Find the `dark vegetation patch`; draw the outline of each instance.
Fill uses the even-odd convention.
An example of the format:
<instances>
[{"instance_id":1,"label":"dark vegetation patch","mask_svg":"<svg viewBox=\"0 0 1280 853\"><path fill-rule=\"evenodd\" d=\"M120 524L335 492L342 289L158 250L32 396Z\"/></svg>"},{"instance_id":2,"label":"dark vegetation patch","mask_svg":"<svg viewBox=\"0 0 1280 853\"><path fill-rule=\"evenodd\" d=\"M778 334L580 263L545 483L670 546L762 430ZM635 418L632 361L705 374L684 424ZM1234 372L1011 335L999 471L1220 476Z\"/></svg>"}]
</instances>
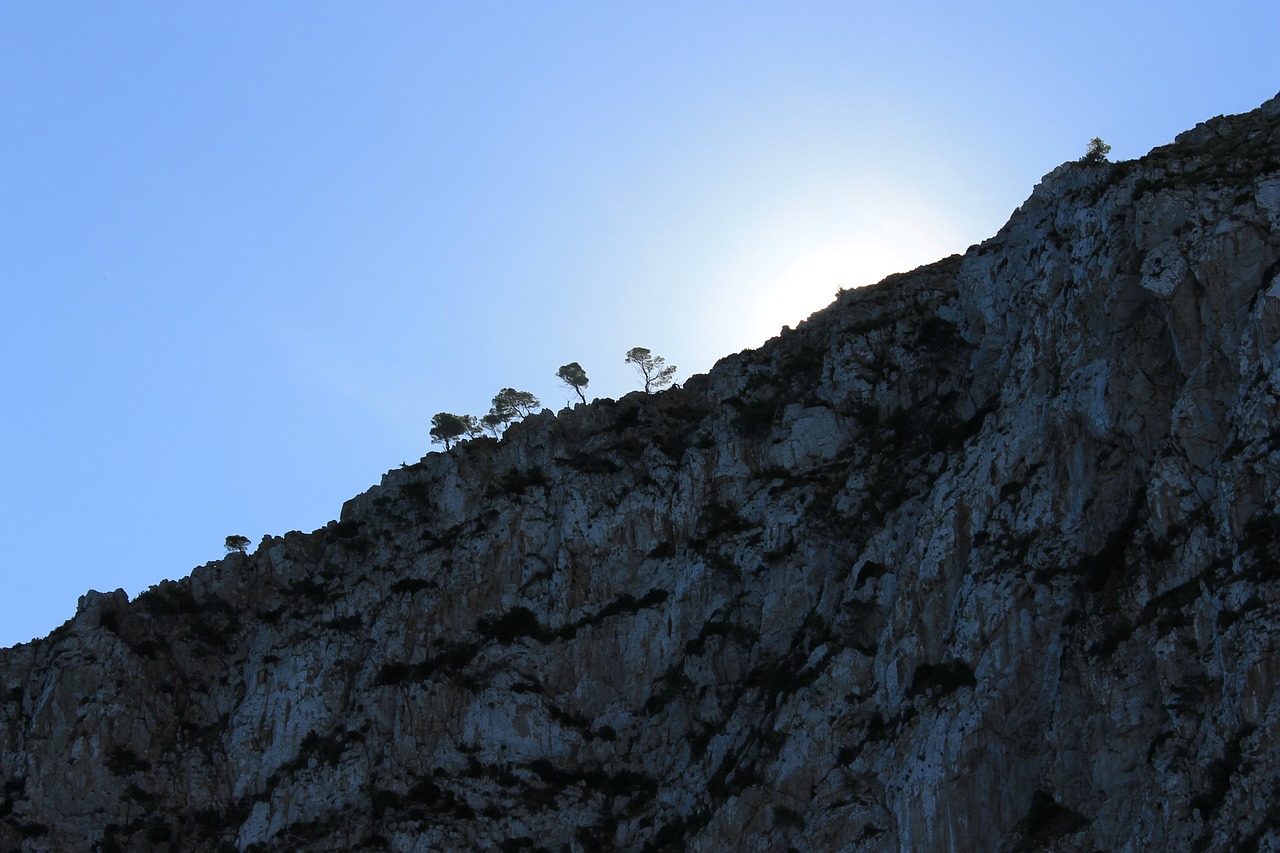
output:
<instances>
[{"instance_id":1,"label":"dark vegetation patch","mask_svg":"<svg viewBox=\"0 0 1280 853\"><path fill-rule=\"evenodd\" d=\"M1145 487L1135 493L1128 513L1119 526L1110 533L1099 551L1082 561L1077 571L1085 591L1091 593L1118 593L1119 588L1130 578L1128 551L1134 540L1136 532L1145 517L1146 493Z\"/></svg>"},{"instance_id":2,"label":"dark vegetation patch","mask_svg":"<svg viewBox=\"0 0 1280 853\"><path fill-rule=\"evenodd\" d=\"M403 578L394 582L390 588L390 592L394 594L407 594L412 595L421 590L438 587L438 583L421 578Z\"/></svg>"},{"instance_id":3,"label":"dark vegetation patch","mask_svg":"<svg viewBox=\"0 0 1280 853\"><path fill-rule=\"evenodd\" d=\"M195 613L200 610L200 606L187 584L171 581L163 581L140 594L136 600L136 604L142 607L149 614L156 617L164 617Z\"/></svg>"},{"instance_id":4,"label":"dark vegetation patch","mask_svg":"<svg viewBox=\"0 0 1280 853\"><path fill-rule=\"evenodd\" d=\"M740 516L736 508L713 498L704 505L697 524L698 539L704 541L741 532L751 528L752 524Z\"/></svg>"},{"instance_id":5,"label":"dark vegetation patch","mask_svg":"<svg viewBox=\"0 0 1280 853\"><path fill-rule=\"evenodd\" d=\"M642 849L642 853L657 853L661 851L682 851L687 849L689 837L697 833L711 821L712 813L710 809L702 809L688 815L680 815L663 824L648 843Z\"/></svg>"},{"instance_id":6,"label":"dark vegetation patch","mask_svg":"<svg viewBox=\"0 0 1280 853\"><path fill-rule=\"evenodd\" d=\"M585 734L589 734L591 730L591 720L580 714L565 709L554 704L548 704L548 712L552 719L563 727L575 729ZM536 690L541 691L541 687L537 685Z\"/></svg>"},{"instance_id":7,"label":"dark vegetation patch","mask_svg":"<svg viewBox=\"0 0 1280 853\"><path fill-rule=\"evenodd\" d=\"M730 797L737 796L747 789L761 783L761 778L755 766L754 760L747 760L747 756L739 754L738 750L730 747L708 781L707 786L708 792L713 799L722 801Z\"/></svg>"},{"instance_id":8,"label":"dark vegetation patch","mask_svg":"<svg viewBox=\"0 0 1280 853\"><path fill-rule=\"evenodd\" d=\"M592 624L607 618L618 615L635 613L643 609L659 606L669 598L669 592L663 589L655 588L648 591L639 600L630 594L624 593L601 609L596 615L589 620Z\"/></svg>"},{"instance_id":9,"label":"dark vegetation patch","mask_svg":"<svg viewBox=\"0 0 1280 853\"><path fill-rule=\"evenodd\" d=\"M287 607L283 604L269 610L256 613L258 619L267 624L276 625L285 613Z\"/></svg>"},{"instance_id":10,"label":"dark vegetation patch","mask_svg":"<svg viewBox=\"0 0 1280 853\"><path fill-rule=\"evenodd\" d=\"M326 585L318 582L314 578L307 577L290 582L289 592L292 597L305 599L313 605L319 605L325 603L329 597L329 591Z\"/></svg>"},{"instance_id":11,"label":"dark vegetation patch","mask_svg":"<svg viewBox=\"0 0 1280 853\"><path fill-rule=\"evenodd\" d=\"M132 651L139 656L151 659L156 659L159 652L169 649L168 641L161 636L160 638L147 638L129 644Z\"/></svg>"},{"instance_id":12,"label":"dark vegetation patch","mask_svg":"<svg viewBox=\"0 0 1280 853\"><path fill-rule=\"evenodd\" d=\"M989 562L995 572L1014 571L1021 575L1028 561L1028 557L1036 538L1035 533L1002 533L993 540L989 540L984 530L974 536L973 544L976 546L990 542L992 556ZM1042 573L1034 576L1038 582L1048 582L1042 579ZM1053 574L1043 574L1043 578L1050 579Z\"/></svg>"},{"instance_id":13,"label":"dark vegetation patch","mask_svg":"<svg viewBox=\"0 0 1280 853\"><path fill-rule=\"evenodd\" d=\"M364 735L357 731L341 731L325 735L313 730L304 737L300 744L298 754L285 768L293 770L304 768L314 759L317 764L335 767L339 764L342 755L351 744L364 741Z\"/></svg>"},{"instance_id":14,"label":"dark vegetation patch","mask_svg":"<svg viewBox=\"0 0 1280 853\"><path fill-rule=\"evenodd\" d=\"M746 688L759 690L767 708L776 707L783 697L787 697L811 685L821 674L829 657L811 666L806 666L813 651L829 639L830 631L824 619L818 613L811 613L793 636L790 648L783 655L767 656L743 678L742 684Z\"/></svg>"},{"instance_id":15,"label":"dark vegetation patch","mask_svg":"<svg viewBox=\"0 0 1280 853\"><path fill-rule=\"evenodd\" d=\"M363 618L358 614L351 614L346 616L338 617L331 619L324 623L327 628L347 633L351 633L357 631L363 627Z\"/></svg>"},{"instance_id":16,"label":"dark vegetation patch","mask_svg":"<svg viewBox=\"0 0 1280 853\"><path fill-rule=\"evenodd\" d=\"M325 529L326 540L358 555L366 555L371 547L370 538L362 532L363 522L356 519L349 519L344 521L332 522Z\"/></svg>"},{"instance_id":17,"label":"dark vegetation patch","mask_svg":"<svg viewBox=\"0 0 1280 853\"><path fill-rule=\"evenodd\" d=\"M748 374L743 395L724 401L733 407L732 425L746 438L760 441L769 435L778 416L787 405L794 403L815 403L815 390L821 381L825 357L824 349L816 344L806 342L802 344L787 343L782 347L771 370L760 367Z\"/></svg>"},{"instance_id":18,"label":"dark vegetation patch","mask_svg":"<svg viewBox=\"0 0 1280 853\"><path fill-rule=\"evenodd\" d=\"M513 767L510 763L482 764L471 754L464 776L471 778L485 778L508 790L509 796L518 797L526 806L541 810L557 809L564 801L564 792L570 788L580 788L584 796L599 795L605 799L604 812L613 812L615 799L627 799L625 813L633 815L643 810L654 798L658 790L658 779L626 769L613 772L596 767L566 768L544 758ZM606 818L605 824L597 826L587 834L600 841L612 836L616 826L616 819ZM489 815L496 819L503 816L500 810Z\"/></svg>"},{"instance_id":19,"label":"dark vegetation patch","mask_svg":"<svg viewBox=\"0 0 1280 853\"><path fill-rule=\"evenodd\" d=\"M798 812L786 806L774 804L771 808L772 819L774 826L787 829L804 830L806 823L805 818Z\"/></svg>"},{"instance_id":20,"label":"dark vegetation patch","mask_svg":"<svg viewBox=\"0 0 1280 853\"><path fill-rule=\"evenodd\" d=\"M641 402L635 398L618 400L613 406L621 410L617 416L604 428L602 432L618 434L632 431L640 424L641 408Z\"/></svg>"},{"instance_id":21,"label":"dark vegetation patch","mask_svg":"<svg viewBox=\"0 0 1280 853\"><path fill-rule=\"evenodd\" d=\"M426 482L420 481L410 481L400 485L399 490L400 494L406 499L414 503L420 504L425 508L431 508L433 505L430 495L431 492L430 487Z\"/></svg>"},{"instance_id":22,"label":"dark vegetation patch","mask_svg":"<svg viewBox=\"0 0 1280 853\"><path fill-rule=\"evenodd\" d=\"M1224 608L1218 614L1216 621L1219 630L1224 631L1237 622L1246 617L1249 613L1263 609L1264 603L1255 590L1237 609Z\"/></svg>"},{"instance_id":23,"label":"dark vegetation patch","mask_svg":"<svg viewBox=\"0 0 1280 853\"><path fill-rule=\"evenodd\" d=\"M444 644L439 652L418 663L413 664L397 661L385 664L380 668L375 680L377 685L390 686L411 682L422 682L439 673L456 675L468 665L478 652L480 647L478 643L452 642Z\"/></svg>"},{"instance_id":24,"label":"dark vegetation patch","mask_svg":"<svg viewBox=\"0 0 1280 853\"><path fill-rule=\"evenodd\" d=\"M534 488L546 488L549 483L541 467L535 465L527 469L512 468L503 475L498 483L492 484L486 489L485 496L491 498L501 495L512 497L517 497L528 490Z\"/></svg>"},{"instance_id":25,"label":"dark vegetation patch","mask_svg":"<svg viewBox=\"0 0 1280 853\"><path fill-rule=\"evenodd\" d=\"M684 672L682 663L673 663L667 667L660 679L654 692L645 703L645 710L649 713L655 713L663 709L666 705L692 687L692 682Z\"/></svg>"},{"instance_id":26,"label":"dark vegetation patch","mask_svg":"<svg viewBox=\"0 0 1280 853\"><path fill-rule=\"evenodd\" d=\"M884 414L873 404L867 404L857 410L855 416L863 430L863 437L872 453L897 456L944 452L960 448L971 438L979 433L986 419L995 409L996 399L989 400L968 417L962 417L958 411L958 393L954 391L940 396L930 397L913 406L899 406Z\"/></svg>"},{"instance_id":27,"label":"dark vegetation patch","mask_svg":"<svg viewBox=\"0 0 1280 853\"><path fill-rule=\"evenodd\" d=\"M953 322L936 315L926 317L917 327L916 347L933 352L944 352L949 353L967 347L968 343L964 339L959 327Z\"/></svg>"},{"instance_id":28,"label":"dark vegetation patch","mask_svg":"<svg viewBox=\"0 0 1280 853\"><path fill-rule=\"evenodd\" d=\"M1186 626L1187 622L1185 610L1202 596L1203 584L1209 583L1214 571L1213 567L1151 599L1144 607L1137 621L1141 624L1153 623L1161 632Z\"/></svg>"},{"instance_id":29,"label":"dark vegetation patch","mask_svg":"<svg viewBox=\"0 0 1280 853\"><path fill-rule=\"evenodd\" d=\"M863 826L855 840L858 841L867 841L884 834L886 830L872 823L868 822Z\"/></svg>"},{"instance_id":30,"label":"dark vegetation patch","mask_svg":"<svg viewBox=\"0 0 1280 853\"><path fill-rule=\"evenodd\" d=\"M446 550L452 548L466 530L467 524L463 522L452 526L444 530L433 531L429 530L424 530L421 535L421 541L427 546Z\"/></svg>"},{"instance_id":31,"label":"dark vegetation patch","mask_svg":"<svg viewBox=\"0 0 1280 853\"><path fill-rule=\"evenodd\" d=\"M804 660L793 654L782 657L769 659L750 671L743 680L744 686L760 690L768 706L772 706L780 697L788 696L812 684L820 674L820 668L816 667L807 670L803 668Z\"/></svg>"},{"instance_id":32,"label":"dark vegetation patch","mask_svg":"<svg viewBox=\"0 0 1280 853\"><path fill-rule=\"evenodd\" d=\"M789 348L781 357L778 364L778 378L785 387L811 388L819 384L826 354L820 346L807 340L799 345Z\"/></svg>"},{"instance_id":33,"label":"dark vegetation patch","mask_svg":"<svg viewBox=\"0 0 1280 853\"><path fill-rule=\"evenodd\" d=\"M1242 553L1251 554L1258 562L1260 570L1272 576L1280 573L1280 515L1272 511L1259 510L1244 525L1239 542L1239 548Z\"/></svg>"},{"instance_id":34,"label":"dark vegetation patch","mask_svg":"<svg viewBox=\"0 0 1280 853\"><path fill-rule=\"evenodd\" d=\"M103 829L103 837L96 848L97 853L124 853L125 847L119 836L129 837L139 831L142 825L141 820L135 820L125 825L112 822L105 825ZM222 853L221 848L217 853Z\"/></svg>"},{"instance_id":35,"label":"dark vegetation patch","mask_svg":"<svg viewBox=\"0 0 1280 853\"><path fill-rule=\"evenodd\" d=\"M477 632L487 640L495 641L503 645L509 645L523 638L529 638L545 642L552 634L540 623L537 617L528 607L516 606L506 613L494 620L483 618L477 624Z\"/></svg>"},{"instance_id":36,"label":"dark vegetation patch","mask_svg":"<svg viewBox=\"0 0 1280 853\"><path fill-rule=\"evenodd\" d=\"M615 600L607 604L598 611L566 624L556 631L548 631L543 635L544 640L553 638L574 639L581 628L597 625L609 618L637 613L641 610L659 606L668 600L670 593L666 590L654 587L638 599L629 593L623 593Z\"/></svg>"},{"instance_id":37,"label":"dark vegetation patch","mask_svg":"<svg viewBox=\"0 0 1280 853\"><path fill-rule=\"evenodd\" d=\"M330 539L339 540L350 540L359 536L361 532L362 522L354 519L331 522L326 529L326 534Z\"/></svg>"},{"instance_id":38,"label":"dark vegetation patch","mask_svg":"<svg viewBox=\"0 0 1280 853\"><path fill-rule=\"evenodd\" d=\"M881 563L868 560L860 570L854 585L855 590L860 588L870 580L877 579L883 576L888 570L887 566Z\"/></svg>"},{"instance_id":39,"label":"dark vegetation patch","mask_svg":"<svg viewBox=\"0 0 1280 853\"><path fill-rule=\"evenodd\" d=\"M4 797L0 801L0 819L10 815L17 801L25 798L26 778L15 777L6 780L0 792Z\"/></svg>"},{"instance_id":40,"label":"dark vegetation patch","mask_svg":"<svg viewBox=\"0 0 1280 853\"><path fill-rule=\"evenodd\" d=\"M707 640L712 637L719 636L746 646L753 644L759 639L758 633L750 628L737 622L726 620L712 620L704 624L697 637L687 642L683 650L687 656L696 656L703 653Z\"/></svg>"},{"instance_id":41,"label":"dark vegetation patch","mask_svg":"<svg viewBox=\"0 0 1280 853\"><path fill-rule=\"evenodd\" d=\"M856 514L872 527L881 525L890 514L901 506L912 494L912 480L892 456L878 456L872 464L867 477L864 496ZM810 511L822 507L816 496L814 503L809 507ZM832 515L829 508L826 515ZM831 506L831 498L826 505Z\"/></svg>"},{"instance_id":42,"label":"dark vegetation patch","mask_svg":"<svg viewBox=\"0 0 1280 853\"><path fill-rule=\"evenodd\" d=\"M799 548L799 543L793 538L788 538L775 547L765 552L762 556L766 562L775 563L784 559L796 553Z\"/></svg>"},{"instance_id":43,"label":"dark vegetation patch","mask_svg":"<svg viewBox=\"0 0 1280 853\"><path fill-rule=\"evenodd\" d=\"M1093 642L1085 649L1085 653L1090 656L1108 656L1113 654L1118 650L1119 646L1131 637L1137 626L1134 621L1120 613L1113 613L1101 618L1098 639Z\"/></svg>"},{"instance_id":44,"label":"dark vegetation patch","mask_svg":"<svg viewBox=\"0 0 1280 853\"><path fill-rule=\"evenodd\" d=\"M151 769L151 763L140 756L131 748L124 746L113 746L107 753L105 764L107 768L114 776L125 776L137 772L142 772Z\"/></svg>"},{"instance_id":45,"label":"dark vegetation patch","mask_svg":"<svg viewBox=\"0 0 1280 853\"><path fill-rule=\"evenodd\" d=\"M874 712L867 722L865 737L865 742L876 742L885 740L901 731L915 716L917 711L912 707L906 707L898 714L887 719L878 711Z\"/></svg>"},{"instance_id":46,"label":"dark vegetation patch","mask_svg":"<svg viewBox=\"0 0 1280 853\"><path fill-rule=\"evenodd\" d=\"M474 812L468 804L454 792L443 787L431 779L417 778L404 793L388 789L374 789L371 794L371 805L374 816L380 820L392 816L401 819L421 821L437 821L443 815L449 814L474 817Z\"/></svg>"},{"instance_id":47,"label":"dark vegetation patch","mask_svg":"<svg viewBox=\"0 0 1280 853\"><path fill-rule=\"evenodd\" d=\"M954 692L962 687L976 687L976 679L971 667L963 661L951 661L946 663L931 664L927 663L918 665L915 669L911 683L906 692L907 698L913 698L935 689L934 699L939 699Z\"/></svg>"},{"instance_id":48,"label":"dark vegetation patch","mask_svg":"<svg viewBox=\"0 0 1280 853\"><path fill-rule=\"evenodd\" d=\"M677 402L667 402L662 406L653 410L654 419L652 441L653 445L674 461L680 461L687 449L693 445L703 422L711 409L701 398L694 398L682 392L678 392Z\"/></svg>"},{"instance_id":49,"label":"dark vegetation patch","mask_svg":"<svg viewBox=\"0 0 1280 853\"><path fill-rule=\"evenodd\" d=\"M773 395L745 402L735 398L728 401L736 410L732 423L745 438L761 439L769 435L776 419L785 404Z\"/></svg>"},{"instance_id":50,"label":"dark vegetation patch","mask_svg":"<svg viewBox=\"0 0 1280 853\"><path fill-rule=\"evenodd\" d=\"M1028 813L1019 824L1021 842L1016 849L1020 851L1033 851L1049 847L1056 838L1071 833L1088 826L1090 822L1081 814L1073 809L1061 805L1048 793L1042 790L1038 790L1034 793Z\"/></svg>"},{"instance_id":51,"label":"dark vegetation patch","mask_svg":"<svg viewBox=\"0 0 1280 853\"><path fill-rule=\"evenodd\" d=\"M191 621L188 625L189 635L201 645L198 652L206 655L229 651L232 647L235 636L242 626L235 617L224 613L217 616L206 616Z\"/></svg>"},{"instance_id":52,"label":"dark vegetation patch","mask_svg":"<svg viewBox=\"0 0 1280 853\"><path fill-rule=\"evenodd\" d=\"M582 473L613 474L622 470L622 466L604 454L596 453L578 452L564 463L569 467Z\"/></svg>"},{"instance_id":53,"label":"dark vegetation patch","mask_svg":"<svg viewBox=\"0 0 1280 853\"><path fill-rule=\"evenodd\" d=\"M1172 730L1167 730L1156 735L1149 744L1146 754L1146 760L1149 765L1152 762L1161 746L1175 736Z\"/></svg>"},{"instance_id":54,"label":"dark vegetation patch","mask_svg":"<svg viewBox=\"0 0 1280 853\"><path fill-rule=\"evenodd\" d=\"M144 836L150 844L155 845L168 844L172 839L172 829L162 820L158 818L152 818L147 821L144 832Z\"/></svg>"},{"instance_id":55,"label":"dark vegetation patch","mask_svg":"<svg viewBox=\"0 0 1280 853\"><path fill-rule=\"evenodd\" d=\"M544 784L561 789L578 786L592 793L601 793L607 797L641 797L648 800L656 796L659 787L658 780L650 776L625 769L610 773L598 768L570 769L558 766L546 758L534 760L526 765Z\"/></svg>"},{"instance_id":56,"label":"dark vegetation patch","mask_svg":"<svg viewBox=\"0 0 1280 853\"><path fill-rule=\"evenodd\" d=\"M676 549L673 543L669 541L664 541L653 548L647 555L648 558L655 559L664 559L676 556Z\"/></svg>"}]
</instances>

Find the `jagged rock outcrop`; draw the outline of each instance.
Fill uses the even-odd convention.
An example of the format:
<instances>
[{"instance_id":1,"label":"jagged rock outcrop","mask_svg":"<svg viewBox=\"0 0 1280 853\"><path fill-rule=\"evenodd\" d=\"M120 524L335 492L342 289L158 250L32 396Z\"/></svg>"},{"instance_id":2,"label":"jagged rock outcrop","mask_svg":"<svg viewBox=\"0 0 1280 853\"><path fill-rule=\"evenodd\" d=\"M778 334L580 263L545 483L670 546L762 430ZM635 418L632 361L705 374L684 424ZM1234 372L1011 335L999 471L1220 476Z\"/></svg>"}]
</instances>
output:
<instances>
[{"instance_id":1,"label":"jagged rock outcrop","mask_svg":"<svg viewBox=\"0 0 1280 853\"><path fill-rule=\"evenodd\" d=\"M1210 121L1137 162L1064 165L1048 175L997 236L967 253L853 292L758 350L729 357L678 389L547 413L388 474L325 529L266 539L252 556L233 554L130 600L122 593L85 595L76 617L46 639L0 652L0 850L1029 850L1280 849L1280 829L1280 100L1253 113Z\"/></svg>"}]
</instances>

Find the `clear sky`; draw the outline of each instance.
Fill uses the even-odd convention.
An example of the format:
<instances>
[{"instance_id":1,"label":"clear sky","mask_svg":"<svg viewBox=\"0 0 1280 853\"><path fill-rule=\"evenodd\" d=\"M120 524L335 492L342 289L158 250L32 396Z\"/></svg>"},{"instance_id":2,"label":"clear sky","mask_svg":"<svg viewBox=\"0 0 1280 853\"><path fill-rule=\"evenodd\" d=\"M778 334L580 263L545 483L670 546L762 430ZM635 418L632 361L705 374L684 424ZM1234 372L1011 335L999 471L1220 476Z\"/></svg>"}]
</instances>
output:
<instances>
[{"instance_id":1,"label":"clear sky","mask_svg":"<svg viewBox=\"0 0 1280 853\"><path fill-rule=\"evenodd\" d=\"M1214 114L1248 111L1280 90L1280 3L1236 2L736 2L17 2L0 3L0 293L3 417L0 421L0 646L43 635L69 617L85 589L139 591L221 556L224 537L320 528L385 471L430 452L429 417L439 411L482 414L502 386L532 391L557 410L573 396L553 376L560 364L578 360L591 377L590 396L618 397L637 387L623 352L646 345L689 376L826 306L836 292L949 255L993 235L1044 174L1101 135L1117 160L1135 157Z\"/></svg>"}]
</instances>

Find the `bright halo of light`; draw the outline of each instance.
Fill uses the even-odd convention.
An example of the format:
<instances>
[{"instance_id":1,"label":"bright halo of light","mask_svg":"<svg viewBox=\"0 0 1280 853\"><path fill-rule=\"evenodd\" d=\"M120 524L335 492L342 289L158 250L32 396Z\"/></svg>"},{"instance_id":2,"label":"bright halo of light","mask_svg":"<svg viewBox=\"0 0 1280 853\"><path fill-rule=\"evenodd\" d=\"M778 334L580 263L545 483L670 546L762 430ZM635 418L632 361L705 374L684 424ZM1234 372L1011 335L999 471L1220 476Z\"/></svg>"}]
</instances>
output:
<instances>
[{"instance_id":1,"label":"bright halo of light","mask_svg":"<svg viewBox=\"0 0 1280 853\"><path fill-rule=\"evenodd\" d=\"M713 297L725 322L720 332L727 351L760 343L777 334L785 324L792 327L831 303L838 290L871 285L894 273L905 272L966 248L960 231L935 208L906 192L864 186L833 191L820 197L799 198L781 208L764 214L738 238L714 277Z\"/></svg>"}]
</instances>

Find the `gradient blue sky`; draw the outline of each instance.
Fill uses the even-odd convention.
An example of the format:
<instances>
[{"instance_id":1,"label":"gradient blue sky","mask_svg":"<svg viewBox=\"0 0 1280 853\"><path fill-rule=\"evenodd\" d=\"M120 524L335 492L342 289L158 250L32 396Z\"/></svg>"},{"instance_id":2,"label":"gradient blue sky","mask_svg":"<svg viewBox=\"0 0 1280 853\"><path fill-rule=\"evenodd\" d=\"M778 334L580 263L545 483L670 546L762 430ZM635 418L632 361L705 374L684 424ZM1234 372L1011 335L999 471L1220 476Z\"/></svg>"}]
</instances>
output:
<instances>
[{"instance_id":1,"label":"gradient blue sky","mask_svg":"<svg viewBox=\"0 0 1280 853\"><path fill-rule=\"evenodd\" d=\"M684 378L827 305L838 286L857 286L964 249L994 234L1042 175L1102 135L1118 160L1136 157L1206 117L1251 109L1280 90L1280 3L775 2L261 3L8 2L0 6L0 309L3 313L0 527L0 646L43 635L72 615L85 589L138 591L221 556L223 537L317 529L387 470L430 452L429 417L440 410L481 414L504 385L533 391L553 410L571 399L553 372L571 359L586 367L592 396L618 397L636 387L622 353L639 344L666 356Z\"/></svg>"}]
</instances>

